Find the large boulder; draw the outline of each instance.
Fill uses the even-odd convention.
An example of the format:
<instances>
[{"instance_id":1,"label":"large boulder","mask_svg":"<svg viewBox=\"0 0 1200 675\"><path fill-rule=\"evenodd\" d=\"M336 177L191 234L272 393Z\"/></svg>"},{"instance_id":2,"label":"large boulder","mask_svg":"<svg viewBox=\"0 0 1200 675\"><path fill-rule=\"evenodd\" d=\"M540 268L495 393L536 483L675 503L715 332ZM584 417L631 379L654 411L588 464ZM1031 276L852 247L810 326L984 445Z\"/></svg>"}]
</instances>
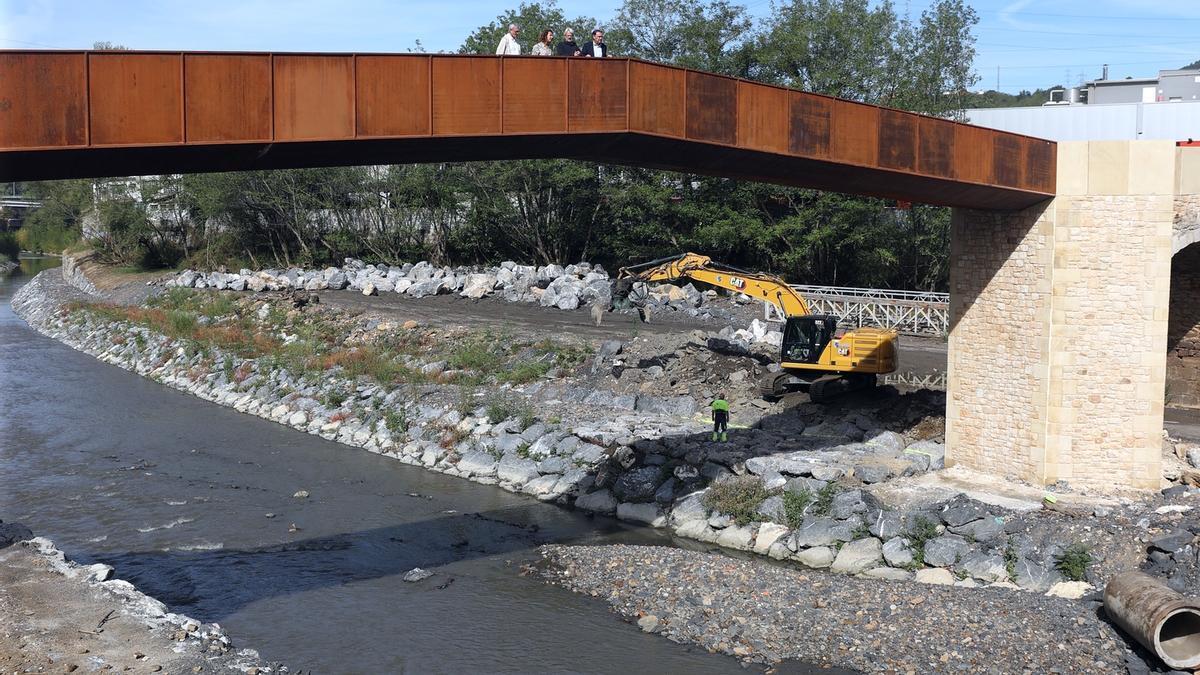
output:
<instances>
[{"instance_id":1,"label":"large boulder","mask_svg":"<svg viewBox=\"0 0 1200 675\"><path fill-rule=\"evenodd\" d=\"M827 546L819 546L803 550L794 556L796 560L808 567L816 569L828 568L833 562L836 556L835 551L831 548Z\"/></svg>"},{"instance_id":2,"label":"large boulder","mask_svg":"<svg viewBox=\"0 0 1200 675\"><path fill-rule=\"evenodd\" d=\"M811 547L822 546L830 546L836 543L849 541L853 538L851 525L826 518L818 518L810 520L806 520L801 527L793 533L789 546L794 550Z\"/></svg>"},{"instance_id":3,"label":"large boulder","mask_svg":"<svg viewBox=\"0 0 1200 675\"><path fill-rule=\"evenodd\" d=\"M963 537L952 534L947 534L928 540L924 546L924 560L926 564L933 566L944 567L956 564L970 552L970 545Z\"/></svg>"},{"instance_id":4,"label":"large boulder","mask_svg":"<svg viewBox=\"0 0 1200 675\"><path fill-rule=\"evenodd\" d=\"M644 466L627 472L620 476L613 486L614 495L622 502L641 503L653 501L656 492L663 479L663 472L660 466Z\"/></svg>"},{"instance_id":5,"label":"large boulder","mask_svg":"<svg viewBox=\"0 0 1200 675\"><path fill-rule=\"evenodd\" d=\"M610 490L606 489L602 489L578 497L575 502L575 506L580 509L608 515L614 514L617 508L617 501Z\"/></svg>"},{"instance_id":6,"label":"large boulder","mask_svg":"<svg viewBox=\"0 0 1200 675\"><path fill-rule=\"evenodd\" d=\"M472 451L464 454L457 464L458 470L472 476L494 476L496 473L496 461L494 457L488 453Z\"/></svg>"},{"instance_id":7,"label":"large boulder","mask_svg":"<svg viewBox=\"0 0 1200 675\"><path fill-rule=\"evenodd\" d=\"M934 441L926 440L916 442L908 446L905 450L905 454L912 454L917 453L925 455L929 457L929 464L928 469L932 471L940 470L945 468L945 444Z\"/></svg>"},{"instance_id":8,"label":"large boulder","mask_svg":"<svg viewBox=\"0 0 1200 675\"><path fill-rule=\"evenodd\" d=\"M645 412L690 417L695 413L697 406L695 399L689 396L662 397L645 395L638 395L634 406L634 410Z\"/></svg>"},{"instance_id":9,"label":"large boulder","mask_svg":"<svg viewBox=\"0 0 1200 675\"><path fill-rule=\"evenodd\" d=\"M416 298L421 298L439 294L443 289L443 281L440 279L427 279L413 284L405 291L406 295Z\"/></svg>"},{"instance_id":10,"label":"large boulder","mask_svg":"<svg viewBox=\"0 0 1200 675\"><path fill-rule=\"evenodd\" d=\"M537 463L531 460L518 457L514 455L506 455L500 461L497 468L497 476L500 480L519 485L523 485L539 477L540 473L537 467Z\"/></svg>"},{"instance_id":11,"label":"large boulder","mask_svg":"<svg viewBox=\"0 0 1200 675\"><path fill-rule=\"evenodd\" d=\"M870 569L877 567L883 562L881 544L877 538L869 537L848 543L840 549L831 567L832 571L841 573L858 574Z\"/></svg>"},{"instance_id":12,"label":"large boulder","mask_svg":"<svg viewBox=\"0 0 1200 675\"><path fill-rule=\"evenodd\" d=\"M894 537L886 542L882 547L882 553L888 565L895 567L905 567L912 563L914 559L908 540L900 537Z\"/></svg>"},{"instance_id":13,"label":"large boulder","mask_svg":"<svg viewBox=\"0 0 1200 675\"><path fill-rule=\"evenodd\" d=\"M460 295L470 298L478 299L490 294L496 287L498 279L496 275L486 274L471 274L467 276Z\"/></svg>"}]
</instances>

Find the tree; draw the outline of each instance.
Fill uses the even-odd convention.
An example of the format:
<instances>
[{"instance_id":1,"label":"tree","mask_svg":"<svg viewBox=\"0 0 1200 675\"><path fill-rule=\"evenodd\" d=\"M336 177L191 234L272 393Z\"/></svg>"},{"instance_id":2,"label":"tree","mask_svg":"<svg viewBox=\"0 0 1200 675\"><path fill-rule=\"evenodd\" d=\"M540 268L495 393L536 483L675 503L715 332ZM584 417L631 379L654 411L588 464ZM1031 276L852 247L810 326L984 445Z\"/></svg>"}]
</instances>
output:
<instances>
[{"instance_id":1,"label":"tree","mask_svg":"<svg viewBox=\"0 0 1200 675\"><path fill-rule=\"evenodd\" d=\"M564 28L573 27L577 35L577 40L589 33L593 27L598 25L594 18L579 15L569 22L555 0L550 0L544 3L521 3L517 8L498 15L494 22L481 26L468 36L458 51L463 54L493 54L502 37L508 30L508 25L515 24L522 30L519 39L523 53L527 55L542 30L548 29L554 31L557 40L561 36Z\"/></svg>"},{"instance_id":2,"label":"tree","mask_svg":"<svg viewBox=\"0 0 1200 675\"><path fill-rule=\"evenodd\" d=\"M671 3L654 0L625 0L614 21L614 27L606 35L606 39L622 45L621 54L654 61L732 75L745 74L747 54L753 23L743 6L731 4L725 0L681 0Z\"/></svg>"}]
</instances>

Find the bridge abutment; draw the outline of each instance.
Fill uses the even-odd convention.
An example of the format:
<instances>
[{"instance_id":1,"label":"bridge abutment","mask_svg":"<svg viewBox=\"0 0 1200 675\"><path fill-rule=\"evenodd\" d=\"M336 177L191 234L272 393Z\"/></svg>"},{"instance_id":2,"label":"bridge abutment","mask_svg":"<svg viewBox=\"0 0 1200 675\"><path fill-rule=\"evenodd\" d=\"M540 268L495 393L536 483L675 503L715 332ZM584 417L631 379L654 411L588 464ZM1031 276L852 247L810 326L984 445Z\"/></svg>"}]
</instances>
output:
<instances>
[{"instance_id":1,"label":"bridge abutment","mask_svg":"<svg viewBox=\"0 0 1200 675\"><path fill-rule=\"evenodd\" d=\"M1161 443L1173 231L1178 192L1187 188L1179 173L1181 150L1169 142L1064 142L1058 145L1058 197L1019 212L956 210L953 218L947 416L947 463L1048 485L1060 480L1097 489L1133 488L1158 489L1161 478Z\"/></svg>"}]
</instances>

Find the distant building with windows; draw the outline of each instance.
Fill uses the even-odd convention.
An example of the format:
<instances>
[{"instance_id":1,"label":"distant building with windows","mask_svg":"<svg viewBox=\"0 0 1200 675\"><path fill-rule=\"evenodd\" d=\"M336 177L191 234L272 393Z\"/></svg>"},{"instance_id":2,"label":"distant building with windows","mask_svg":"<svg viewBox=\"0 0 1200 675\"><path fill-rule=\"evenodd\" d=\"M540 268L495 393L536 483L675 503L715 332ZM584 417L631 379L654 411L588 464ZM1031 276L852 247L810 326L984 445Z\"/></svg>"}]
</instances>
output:
<instances>
[{"instance_id":1,"label":"distant building with windows","mask_svg":"<svg viewBox=\"0 0 1200 675\"><path fill-rule=\"evenodd\" d=\"M1102 79L1086 82L1088 104L1178 102L1200 100L1200 70L1162 70L1156 78L1148 78L1116 80Z\"/></svg>"},{"instance_id":2,"label":"distant building with windows","mask_svg":"<svg viewBox=\"0 0 1200 675\"><path fill-rule=\"evenodd\" d=\"M1170 140L1177 141L1200 140L1200 70L1162 70L1156 78L1109 80L1105 66L1104 76L1077 88L1052 90L1048 101L1037 107L971 109L964 111L967 121L975 125L1059 141L1086 140Z\"/></svg>"}]
</instances>

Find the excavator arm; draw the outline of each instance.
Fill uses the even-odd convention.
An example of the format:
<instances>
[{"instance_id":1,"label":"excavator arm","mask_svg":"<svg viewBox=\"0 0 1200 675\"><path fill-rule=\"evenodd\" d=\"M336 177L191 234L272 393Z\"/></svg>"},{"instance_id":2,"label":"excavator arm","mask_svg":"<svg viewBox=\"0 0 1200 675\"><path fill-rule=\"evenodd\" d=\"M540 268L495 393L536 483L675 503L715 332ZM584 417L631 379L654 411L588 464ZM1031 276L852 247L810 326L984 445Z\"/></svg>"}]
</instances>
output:
<instances>
[{"instance_id":1,"label":"excavator arm","mask_svg":"<svg viewBox=\"0 0 1200 675\"><path fill-rule=\"evenodd\" d=\"M803 316L809 314L808 306L800 295L780 278L771 275L747 271L718 263L706 256L689 252L679 256L674 256L619 269L618 279L630 282L666 282L686 278L735 291L775 306L784 317Z\"/></svg>"}]
</instances>

